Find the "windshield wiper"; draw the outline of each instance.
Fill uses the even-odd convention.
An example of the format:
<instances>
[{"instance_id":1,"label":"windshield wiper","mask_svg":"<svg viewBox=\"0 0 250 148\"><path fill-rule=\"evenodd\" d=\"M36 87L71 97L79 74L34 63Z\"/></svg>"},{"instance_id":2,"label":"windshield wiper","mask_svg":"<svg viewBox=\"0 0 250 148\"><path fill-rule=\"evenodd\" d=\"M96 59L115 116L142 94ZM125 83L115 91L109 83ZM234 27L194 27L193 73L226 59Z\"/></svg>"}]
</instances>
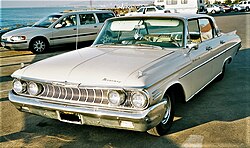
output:
<instances>
[{"instance_id":1,"label":"windshield wiper","mask_svg":"<svg viewBox=\"0 0 250 148\"><path fill-rule=\"evenodd\" d=\"M123 45L119 43L102 43L104 44L99 44L95 45L96 47L103 46L118 45Z\"/></svg>"},{"instance_id":2,"label":"windshield wiper","mask_svg":"<svg viewBox=\"0 0 250 148\"><path fill-rule=\"evenodd\" d=\"M38 27L45 28L49 28L46 26L34 25L31 27Z\"/></svg>"},{"instance_id":3,"label":"windshield wiper","mask_svg":"<svg viewBox=\"0 0 250 148\"><path fill-rule=\"evenodd\" d=\"M157 48L163 50L164 48L160 46L153 45L140 43L141 44L132 44L136 46L146 47Z\"/></svg>"}]
</instances>

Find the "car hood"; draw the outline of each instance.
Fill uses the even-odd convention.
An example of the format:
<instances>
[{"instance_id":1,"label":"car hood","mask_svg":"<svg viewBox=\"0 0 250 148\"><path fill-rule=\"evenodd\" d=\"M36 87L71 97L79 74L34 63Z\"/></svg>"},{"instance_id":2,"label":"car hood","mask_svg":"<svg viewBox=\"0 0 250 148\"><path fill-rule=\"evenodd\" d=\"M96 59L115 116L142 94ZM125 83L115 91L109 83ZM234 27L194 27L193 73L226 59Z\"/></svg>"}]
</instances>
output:
<instances>
[{"instance_id":1,"label":"car hood","mask_svg":"<svg viewBox=\"0 0 250 148\"><path fill-rule=\"evenodd\" d=\"M88 47L82 49L59 55L36 63L28 66L15 72L12 76L17 78L32 79L40 81L57 82L67 82L79 84L86 86L92 86L129 87L133 84L127 84L128 81L134 83L139 86L135 86L137 87L145 85L144 82L139 79L140 75L142 76L143 70L148 69L148 65L154 63L160 59L168 56L175 52L170 50L148 49L143 48L139 49L134 47L118 47L114 48L100 47Z\"/></svg>"},{"instance_id":2,"label":"car hood","mask_svg":"<svg viewBox=\"0 0 250 148\"><path fill-rule=\"evenodd\" d=\"M23 35L28 36L31 34L36 33L37 35L45 31L46 30L48 30L48 28L32 27L23 27L25 28L21 28L10 31L4 34L3 37L7 38L13 36L17 36L21 35L19 36Z\"/></svg>"}]
</instances>

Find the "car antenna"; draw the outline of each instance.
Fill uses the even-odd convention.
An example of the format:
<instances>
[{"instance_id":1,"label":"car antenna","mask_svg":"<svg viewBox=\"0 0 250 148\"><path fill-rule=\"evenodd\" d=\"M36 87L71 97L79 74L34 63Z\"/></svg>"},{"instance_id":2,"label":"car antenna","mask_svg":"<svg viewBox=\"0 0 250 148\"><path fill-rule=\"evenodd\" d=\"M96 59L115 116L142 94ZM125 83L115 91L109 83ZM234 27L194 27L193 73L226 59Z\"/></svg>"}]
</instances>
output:
<instances>
[{"instance_id":1,"label":"car antenna","mask_svg":"<svg viewBox=\"0 0 250 148\"><path fill-rule=\"evenodd\" d=\"M79 30L78 25L78 21L76 21L76 51L78 48L78 36Z\"/></svg>"}]
</instances>

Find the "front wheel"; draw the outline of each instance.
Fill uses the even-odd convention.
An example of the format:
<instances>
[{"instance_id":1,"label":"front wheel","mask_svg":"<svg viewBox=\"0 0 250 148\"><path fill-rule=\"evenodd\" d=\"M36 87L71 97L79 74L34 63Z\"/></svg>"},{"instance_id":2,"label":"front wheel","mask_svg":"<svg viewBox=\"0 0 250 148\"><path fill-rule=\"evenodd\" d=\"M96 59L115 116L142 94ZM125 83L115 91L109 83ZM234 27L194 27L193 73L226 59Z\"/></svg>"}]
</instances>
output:
<instances>
[{"instance_id":1,"label":"front wheel","mask_svg":"<svg viewBox=\"0 0 250 148\"><path fill-rule=\"evenodd\" d=\"M214 14L217 12L214 10L212 10L211 13Z\"/></svg>"},{"instance_id":2,"label":"front wheel","mask_svg":"<svg viewBox=\"0 0 250 148\"><path fill-rule=\"evenodd\" d=\"M39 39L34 39L30 44L30 50L34 53L43 53L47 50L48 46L48 44L46 40L45 39L37 38Z\"/></svg>"},{"instance_id":3,"label":"front wheel","mask_svg":"<svg viewBox=\"0 0 250 148\"><path fill-rule=\"evenodd\" d=\"M247 13L250 9L249 7L246 7L246 8Z\"/></svg>"},{"instance_id":4,"label":"front wheel","mask_svg":"<svg viewBox=\"0 0 250 148\"><path fill-rule=\"evenodd\" d=\"M168 94L164 96L163 100L166 101L167 101L166 107L166 111L162 120L157 126L147 131L150 134L156 136L161 136L167 134L167 133L170 129L172 125L174 117L175 107L174 96L173 94L171 95L172 94L168 95Z\"/></svg>"}]
</instances>

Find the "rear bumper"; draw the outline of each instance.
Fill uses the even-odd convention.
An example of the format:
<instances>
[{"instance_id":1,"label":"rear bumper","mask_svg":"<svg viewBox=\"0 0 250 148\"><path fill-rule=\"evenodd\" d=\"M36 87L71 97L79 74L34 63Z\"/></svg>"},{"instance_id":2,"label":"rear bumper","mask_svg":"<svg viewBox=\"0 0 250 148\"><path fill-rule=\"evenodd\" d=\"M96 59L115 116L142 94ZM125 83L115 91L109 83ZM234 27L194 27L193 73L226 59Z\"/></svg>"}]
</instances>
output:
<instances>
[{"instance_id":1,"label":"rear bumper","mask_svg":"<svg viewBox=\"0 0 250 148\"><path fill-rule=\"evenodd\" d=\"M65 122L98 126L113 128L130 130L139 131L146 131L154 127L160 123L163 117L166 110L166 106L167 102L165 101L162 102L148 108L148 109L141 111L131 111L113 110L102 108L86 106L74 104L75 105L69 104L63 104L60 102L53 102L39 99L20 96L15 94L11 91L9 94L9 98L11 102L15 105L18 110L25 112L31 113L49 118L56 119Z\"/></svg>"}]
</instances>

